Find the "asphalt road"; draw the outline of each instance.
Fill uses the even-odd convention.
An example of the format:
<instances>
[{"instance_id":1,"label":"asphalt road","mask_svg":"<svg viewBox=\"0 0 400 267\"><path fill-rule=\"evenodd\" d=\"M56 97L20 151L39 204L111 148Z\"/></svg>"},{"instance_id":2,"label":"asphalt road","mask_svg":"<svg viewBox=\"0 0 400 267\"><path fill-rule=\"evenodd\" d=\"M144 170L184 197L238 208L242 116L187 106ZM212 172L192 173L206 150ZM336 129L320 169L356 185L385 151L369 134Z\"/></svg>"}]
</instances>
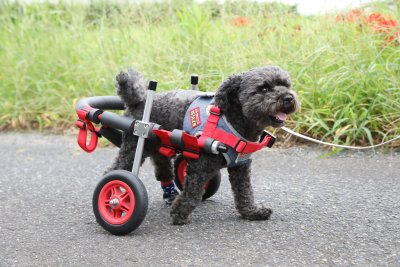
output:
<instances>
[{"instance_id":1,"label":"asphalt road","mask_svg":"<svg viewBox=\"0 0 400 267\"><path fill-rule=\"evenodd\" d=\"M153 169L148 161L141 167L141 177L149 193L149 208L147 216L142 225L130 235L119 237L109 234L95 222L91 204L93 191L105 168L110 165L117 152L115 148L98 149L92 154L85 153L78 148L73 137L32 134L4 133L0 135L0 266L156 266L160 265L181 266L230 266L234 265L277 266L400 266L400 153L346 153L327 158L321 158L325 151L298 147L285 150L271 149L259 152L253 162L253 182L256 200L273 209L274 213L269 221L253 222L241 219L235 211L226 171L222 170L222 185L216 195L203 203L194 211L192 224L183 226L174 226L170 224L169 209L163 205L159 186L153 177Z\"/></svg>"}]
</instances>

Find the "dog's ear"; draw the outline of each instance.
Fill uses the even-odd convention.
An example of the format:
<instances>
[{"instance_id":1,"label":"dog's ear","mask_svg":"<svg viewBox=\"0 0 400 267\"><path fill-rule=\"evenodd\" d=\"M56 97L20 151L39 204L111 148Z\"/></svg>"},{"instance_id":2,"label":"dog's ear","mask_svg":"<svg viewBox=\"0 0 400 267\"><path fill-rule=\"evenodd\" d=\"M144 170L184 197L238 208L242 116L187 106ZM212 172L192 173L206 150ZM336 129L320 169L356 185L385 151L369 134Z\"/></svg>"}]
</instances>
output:
<instances>
[{"instance_id":1,"label":"dog's ear","mask_svg":"<svg viewBox=\"0 0 400 267\"><path fill-rule=\"evenodd\" d=\"M219 108L220 107L223 110L229 109L229 105L230 106L234 105L239 108L240 104L238 97L238 93L242 79L242 75L240 72L239 74L235 74L228 77L228 79L223 82L218 89L215 95L215 102Z\"/></svg>"}]
</instances>

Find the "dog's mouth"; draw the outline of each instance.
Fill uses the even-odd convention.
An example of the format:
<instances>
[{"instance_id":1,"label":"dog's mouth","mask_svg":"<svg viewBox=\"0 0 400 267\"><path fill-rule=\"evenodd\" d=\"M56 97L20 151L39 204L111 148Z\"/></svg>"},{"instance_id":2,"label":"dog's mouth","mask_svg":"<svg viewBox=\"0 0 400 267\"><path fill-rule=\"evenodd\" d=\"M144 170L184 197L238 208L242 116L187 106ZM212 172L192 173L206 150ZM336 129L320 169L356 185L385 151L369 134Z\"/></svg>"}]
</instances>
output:
<instances>
[{"instance_id":1,"label":"dog's mouth","mask_svg":"<svg viewBox=\"0 0 400 267\"><path fill-rule=\"evenodd\" d=\"M282 112L278 112L275 116L269 116L271 120L272 121L278 124L281 124L285 122L288 116L287 114Z\"/></svg>"}]
</instances>

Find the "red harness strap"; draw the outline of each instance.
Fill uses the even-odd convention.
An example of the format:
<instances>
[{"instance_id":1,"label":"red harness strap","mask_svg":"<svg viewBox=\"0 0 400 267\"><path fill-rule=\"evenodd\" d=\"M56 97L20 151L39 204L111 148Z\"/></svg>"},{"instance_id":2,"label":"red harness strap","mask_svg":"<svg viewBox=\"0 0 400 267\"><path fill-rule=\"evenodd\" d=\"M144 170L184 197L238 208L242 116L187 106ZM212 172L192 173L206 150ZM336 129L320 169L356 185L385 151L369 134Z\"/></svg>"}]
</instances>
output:
<instances>
[{"instance_id":1,"label":"red harness strap","mask_svg":"<svg viewBox=\"0 0 400 267\"><path fill-rule=\"evenodd\" d=\"M218 122L221 117L221 113L219 108L215 106L211 106L209 115L203 131L201 136L213 138L235 149L239 153L252 153L257 151L267 146L271 139L271 137L267 136L260 142L252 142L244 140L234 135L217 128Z\"/></svg>"},{"instance_id":2,"label":"red harness strap","mask_svg":"<svg viewBox=\"0 0 400 267\"><path fill-rule=\"evenodd\" d=\"M85 151L89 153L93 152L96 149L98 141L98 133L99 129L95 127L94 126L86 117L91 108L89 107L85 107L85 108L78 111L77 112L79 118L75 123L78 128L79 128L78 141L79 146ZM87 144L87 139L88 129L91 133L89 144Z\"/></svg>"}]
</instances>

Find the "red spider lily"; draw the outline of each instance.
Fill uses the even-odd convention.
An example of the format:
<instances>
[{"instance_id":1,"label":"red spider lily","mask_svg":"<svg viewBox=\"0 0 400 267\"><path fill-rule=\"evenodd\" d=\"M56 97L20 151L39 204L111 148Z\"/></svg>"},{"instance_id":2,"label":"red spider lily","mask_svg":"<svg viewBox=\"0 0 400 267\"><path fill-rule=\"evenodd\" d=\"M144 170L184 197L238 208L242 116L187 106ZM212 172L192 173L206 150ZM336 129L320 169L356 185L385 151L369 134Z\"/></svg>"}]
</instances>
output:
<instances>
[{"instance_id":1,"label":"red spider lily","mask_svg":"<svg viewBox=\"0 0 400 267\"><path fill-rule=\"evenodd\" d=\"M397 26L397 20L387 19L380 14L378 13L371 13L365 20L366 24L373 26L373 28L378 29L378 30L383 29L396 28Z\"/></svg>"},{"instance_id":2,"label":"red spider lily","mask_svg":"<svg viewBox=\"0 0 400 267\"><path fill-rule=\"evenodd\" d=\"M381 33L389 35L393 33L396 33L396 29L397 21L393 20L385 20L383 21L377 25L374 25L373 28L375 31ZM394 39L394 36L388 36L389 39L392 40ZM398 35L398 32L397 33Z\"/></svg>"},{"instance_id":3,"label":"red spider lily","mask_svg":"<svg viewBox=\"0 0 400 267\"><path fill-rule=\"evenodd\" d=\"M393 42L395 39L399 44L400 38L400 33L399 24L396 20L390 19L385 18L384 16L379 13L372 13L366 17L361 10L355 9L349 12L346 18L344 15L340 15L336 16L336 21L339 22L345 21L350 22L360 22L360 28L364 24L368 26L376 32L386 34L385 41L388 42Z\"/></svg>"},{"instance_id":4,"label":"red spider lily","mask_svg":"<svg viewBox=\"0 0 400 267\"><path fill-rule=\"evenodd\" d=\"M385 19L381 14L377 13L372 13L366 18L365 22L368 24L373 23L379 23L385 20Z\"/></svg>"},{"instance_id":5,"label":"red spider lily","mask_svg":"<svg viewBox=\"0 0 400 267\"><path fill-rule=\"evenodd\" d=\"M359 20L363 17L363 13L362 10L356 9L352 9L354 10L351 10L347 16L347 21L352 22Z\"/></svg>"},{"instance_id":6,"label":"red spider lily","mask_svg":"<svg viewBox=\"0 0 400 267\"><path fill-rule=\"evenodd\" d=\"M342 15L337 15L336 18L336 22L340 22L344 21L344 16Z\"/></svg>"},{"instance_id":7,"label":"red spider lily","mask_svg":"<svg viewBox=\"0 0 400 267\"><path fill-rule=\"evenodd\" d=\"M366 20L373 30L379 33L386 34L385 41L388 43L395 41L399 42L399 35L400 30L398 26L398 22L395 20L391 19L387 19L378 13L372 13Z\"/></svg>"},{"instance_id":8,"label":"red spider lily","mask_svg":"<svg viewBox=\"0 0 400 267\"><path fill-rule=\"evenodd\" d=\"M385 41L388 43L390 43L394 41L397 43L398 46L400 43L400 33L398 32L396 32L396 33L385 38Z\"/></svg>"},{"instance_id":9,"label":"red spider lily","mask_svg":"<svg viewBox=\"0 0 400 267\"><path fill-rule=\"evenodd\" d=\"M248 18L240 16L238 17L233 20L233 24L238 27L245 26L249 24L249 22Z\"/></svg>"},{"instance_id":10,"label":"red spider lily","mask_svg":"<svg viewBox=\"0 0 400 267\"><path fill-rule=\"evenodd\" d=\"M396 28L397 26L397 22L396 20L388 19L389 20L384 20L378 24L379 27L384 29L387 28L385 29Z\"/></svg>"},{"instance_id":11,"label":"red spider lily","mask_svg":"<svg viewBox=\"0 0 400 267\"><path fill-rule=\"evenodd\" d=\"M353 9L346 15L348 16L342 15L344 14L338 15L336 17L336 22L344 22L342 21L352 22L360 20L363 16L363 14L362 10L357 9Z\"/></svg>"}]
</instances>

